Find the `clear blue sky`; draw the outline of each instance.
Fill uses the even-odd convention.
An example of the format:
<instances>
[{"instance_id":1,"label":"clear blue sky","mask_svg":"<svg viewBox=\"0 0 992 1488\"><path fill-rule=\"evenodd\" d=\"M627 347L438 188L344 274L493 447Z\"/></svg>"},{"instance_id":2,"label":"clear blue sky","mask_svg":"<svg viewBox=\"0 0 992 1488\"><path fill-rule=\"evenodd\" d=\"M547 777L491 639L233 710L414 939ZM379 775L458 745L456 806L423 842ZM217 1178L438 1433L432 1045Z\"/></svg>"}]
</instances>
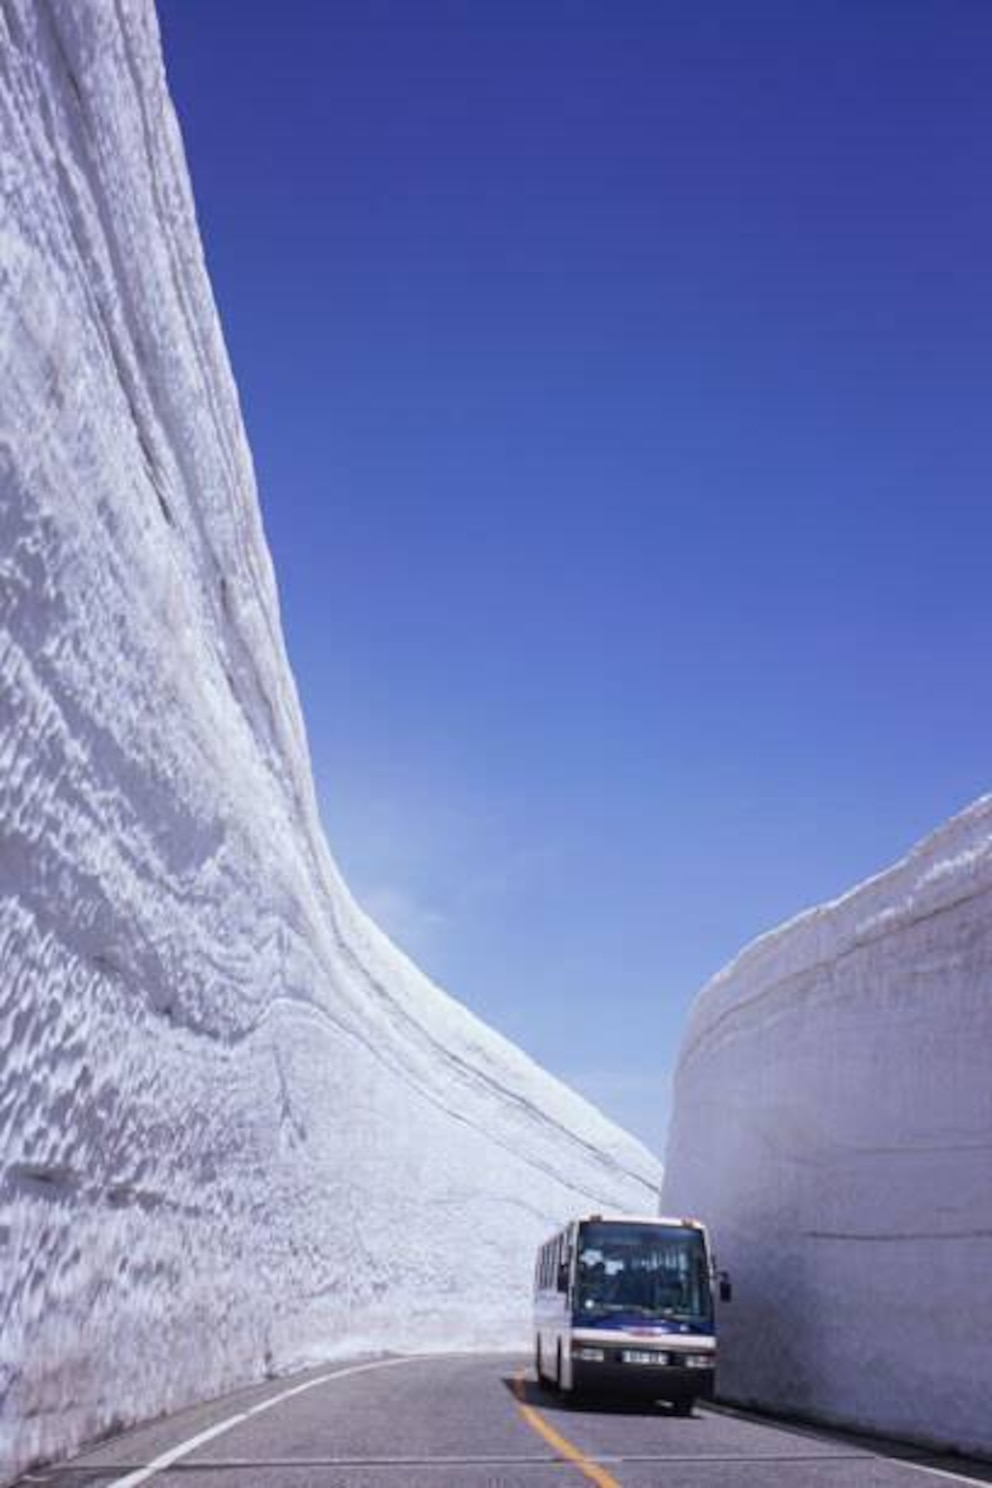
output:
<instances>
[{"instance_id":1,"label":"clear blue sky","mask_svg":"<svg viewBox=\"0 0 992 1488\"><path fill-rule=\"evenodd\" d=\"M992 500L992 7L987 0L527 0L264 0L159 0L169 77L183 127L207 254L243 402L329 840L359 897L437 980L658 1148L663 1144L668 1078L685 1012L698 986L753 935L881 867L989 785Z\"/></svg>"}]
</instances>

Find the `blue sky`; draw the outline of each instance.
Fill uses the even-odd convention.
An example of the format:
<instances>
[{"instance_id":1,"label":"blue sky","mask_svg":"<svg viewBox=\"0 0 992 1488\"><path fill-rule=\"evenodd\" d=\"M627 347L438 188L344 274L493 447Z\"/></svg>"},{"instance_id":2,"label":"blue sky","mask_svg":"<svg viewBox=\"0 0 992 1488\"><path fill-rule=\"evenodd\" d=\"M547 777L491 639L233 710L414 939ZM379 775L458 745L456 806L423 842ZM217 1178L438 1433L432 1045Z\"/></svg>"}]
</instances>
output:
<instances>
[{"instance_id":1,"label":"blue sky","mask_svg":"<svg viewBox=\"0 0 992 1488\"><path fill-rule=\"evenodd\" d=\"M358 896L436 979L660 1150L681 1023L697 987L753 935L881 867L988 786L992 335L992 8L983 0L752 0L530 0L297 0L278 8L248 0L159 0L167 68L184 133L209 265L243 402L328 837Z\"/></svg>"}]
</instances>

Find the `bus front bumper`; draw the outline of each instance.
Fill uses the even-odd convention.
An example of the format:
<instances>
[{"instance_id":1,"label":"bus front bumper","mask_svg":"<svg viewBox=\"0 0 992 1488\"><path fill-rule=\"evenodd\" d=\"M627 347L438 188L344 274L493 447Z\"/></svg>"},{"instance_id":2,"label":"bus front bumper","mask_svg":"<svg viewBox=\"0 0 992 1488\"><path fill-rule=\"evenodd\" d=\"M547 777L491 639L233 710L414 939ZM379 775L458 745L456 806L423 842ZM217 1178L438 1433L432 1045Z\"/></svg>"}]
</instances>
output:
<instances>
[{"instance_id":1,"label":"bus front bumper","mask_svg":"<svg viewBox=\"0 0 992 1488\"><path fill-rule=\"evenodd\" d=\"M649 1399L672 1400L713 1398L716 1360L704 1365L689 1366L675 1354L661 1355L667 1362L661 1362L657 1355L650 1363L625 1358L632 1350L612 1348L602 1349L603 1359L588 1358L590 1350L579 1347L572 1351L572 1380L575 1391Z\"/></svg>"}]
</instances>

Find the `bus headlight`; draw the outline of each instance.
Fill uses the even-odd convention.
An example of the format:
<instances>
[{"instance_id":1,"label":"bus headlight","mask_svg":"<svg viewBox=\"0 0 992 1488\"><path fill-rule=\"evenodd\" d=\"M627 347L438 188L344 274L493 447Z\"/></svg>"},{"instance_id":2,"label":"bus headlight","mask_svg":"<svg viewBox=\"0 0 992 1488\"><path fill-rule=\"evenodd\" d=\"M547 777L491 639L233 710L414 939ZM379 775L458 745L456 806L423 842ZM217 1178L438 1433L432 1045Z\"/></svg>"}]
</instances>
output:
<instances>
[{"instance_id":1,"label":"bus headlight","mask_svg":"<svg viewBox=\"0 0 992 1488\"><path fill-rule=\"evenodd\" d=\"M603 1362L605 1359L605 1351L599 1348L584 1346L578 1346L573 1348L573 1357L579 1360L594 1362Z\"/></svg>"}]
</instances>

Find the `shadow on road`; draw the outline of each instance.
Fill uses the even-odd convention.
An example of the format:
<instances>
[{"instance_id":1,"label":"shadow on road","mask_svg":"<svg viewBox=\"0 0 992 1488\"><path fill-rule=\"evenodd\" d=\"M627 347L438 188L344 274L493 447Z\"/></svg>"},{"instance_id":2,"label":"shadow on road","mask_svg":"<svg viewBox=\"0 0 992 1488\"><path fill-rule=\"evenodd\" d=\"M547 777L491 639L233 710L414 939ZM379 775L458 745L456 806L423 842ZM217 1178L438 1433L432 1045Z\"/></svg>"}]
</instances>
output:
<instances>
[{"instance_id":1,"label":"shadow on road","mask_svg":"<svg viewBox=\"0 0 992 1488\"><path fill-rule=\"evenodd\" d=\"M502 1383L519 1402L547 1412L575 1413L580 1411L614 1416L663 1417L676 1415L668 1403L646 1400L624 1400L604 1394L583 1393L576 1396L572 1393L558 1393L551 1386L539 1384L531 1378L522 1379L511 1376L502 1376ZM681 1418L688 1421L693 1418Z\"/></svg>"},{"instance_id":2,"label":"shadow on road","mask_svg":"<svg viewBox=\"0 0 992 1488\"><path fill-rule=\"evenodd\" d=\"M992 1485L992 1463L949 1451L943 1451L873 1433L843 1428L719 1402L699 1402L705 1415L735 1419L754 1428L764 1427L772 1431L833 1448L843 1447L864 1454L866 1462L875 1458L889 1462L902 1462L958 1482ZM502 1375L502 1382L518 1403L538 1409L545 1415L553 1413L593 1413L604 1416L633 1416L661 1420L676 1417L667 1402L631 1401L603 1396L560 1394L549 1385L538 1384L533 1377ZM705 1425L705 1416L698 1415L692 1418L681 1418L686 1426Z\"/></svg>"}]
</instances>

